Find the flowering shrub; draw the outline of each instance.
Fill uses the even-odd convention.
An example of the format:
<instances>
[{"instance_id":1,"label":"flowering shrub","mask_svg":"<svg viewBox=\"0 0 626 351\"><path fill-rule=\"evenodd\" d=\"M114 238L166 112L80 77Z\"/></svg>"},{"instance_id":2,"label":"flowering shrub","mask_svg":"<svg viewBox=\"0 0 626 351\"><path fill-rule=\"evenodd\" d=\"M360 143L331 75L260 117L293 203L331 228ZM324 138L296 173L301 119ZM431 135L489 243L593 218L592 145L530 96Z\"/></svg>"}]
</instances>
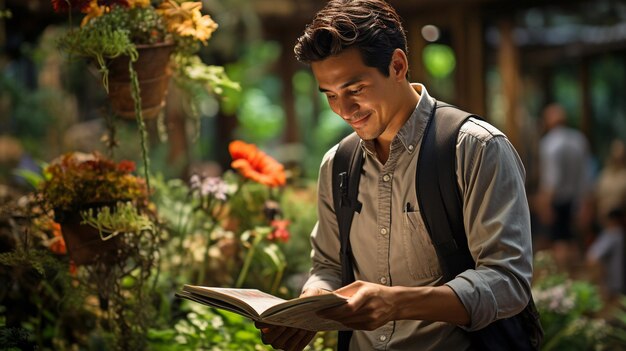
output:
<instances>
[{"instance_id":1,"label":"flowering shrub","mask_svg":"<svg viewBox=\"0 0 626 351\"><path fill-rule=\"evenodd\" d=\"M202 45L206 44L218 26L209 15L202 15L202 2L178 0L162 0L158 1L140 0L51 0L55 12L69 12L71 21L71 12L78 11L84 15L79 28L73 28L60 42L60 47L70 54L93 59L97 62L103 75L103 84L108 92L108 69L106 59L126 55L134 62L138 57L137 46L165 43L174 45L174 74L183 89L187 91L199 88L203 88L220 94L223 88L239 89L238 85L229 80L222 67L205 65L196 54Z\"/></svg>"},{"instance_id":2,"label":"flowering shrub","mask_svg":"<svg viewBox=\"0 0 626 351\"><path fill-rule=\"evenodd\" d=\"M200 267L193 278L197 284L220 286L232 286L253 285L274 292L278 289L286 265L281 246L290 239L289 221L284 218L280 206L281 187L286 183L286 175L283 165L259 150L256 146L239 141L233 141L229 146L232 158L232 165L236 172L228 171L219 177L196 174L191 176L187 193L189 210L170 215L168 210L165 215L171 221L185 223L185 231L197 222L201 228L198 233L185 234L178 245L189 250L189 263ZM169 203L165 206L170 208L181 206ZM157 193L164 193L160 188Z\"/></svg>"},{"instance_id":3,"label":"flowering shrub","mask_svg":"<svg viewBox=\"0 0 626 351\"><path fill-rule=\"evenodd\" d=\"M550 255L545 252L538 252L535 257L535 269L537 277L532 290L532 294L540 316L545 335L542 347L542 351L557 350L589 350L593 349L602 350L609 330L605 321L596 317L596 313L601 309L603 304L598 289L589 282L569 279L566 275L556 272L554 262Z\"/></svg>"},{"instance_id":4,"label":"flowering shrub","mask_svg":"<svg viewBox=\"0 0 626 351\"><path fill-rule=\"evenodd\" d=\"M72 211L89 204L97 204L120 201L132 201L142 206L147 202L148 194L145 180L131 173L135 171L135 164L131 161L124 160L117 163L96 152L90 154L72 153L65 154L44 169L44 180L40 185L44 200L51 208L63 211Z\"/></svg>"},{"instance_id":5,"label":"flowering shrub","mask_svg":"<svg viewBox=\"0 0 626 351\"><path fill-rule=\"evenodd\" d=\"M135 45L141 45L175 41L181 50L188 50L193 47L197 48L197 44L206 44L218 26L209 16L201 13L202 3L193 1L167 0L159 1L155 7L150 0L52 0L53 9L57 12L66 12L79 11L84 14L79 30L71 34L77 39L92 35L102 35L127 41ZM66 40L64 43L69 44L74 43ZM89 43L75 42L77 44L87 44ZM121 27L113 27L117 24Z\"/></svg>"}]
</instances>

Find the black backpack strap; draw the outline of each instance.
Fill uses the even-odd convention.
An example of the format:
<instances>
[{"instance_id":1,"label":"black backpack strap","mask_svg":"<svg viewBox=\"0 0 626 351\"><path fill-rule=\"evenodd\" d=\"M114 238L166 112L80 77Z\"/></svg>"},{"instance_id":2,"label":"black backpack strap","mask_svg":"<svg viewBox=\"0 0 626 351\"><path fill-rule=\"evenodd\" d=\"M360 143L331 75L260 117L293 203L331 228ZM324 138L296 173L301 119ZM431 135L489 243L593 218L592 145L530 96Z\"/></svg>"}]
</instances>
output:
<instances>
[{"instance_id":1,"label":"black backpack strap","mask_svg":"<svg viewBox=\"0 0 626 351\"><path fill-rule=\"evenodd\" d=\"M435 102L421 145L416 174L416 191L421 214L439 258L445 283L466 270L475 268L475 263L470 252L463 222L462 199L457 185L456 166L456 143L460 127L471 117L478 117L450 105ZM521 351L539 350L543 337L543 332L532 296L526 308L517 315L506 319L498 320L483 329L468 333L474 348L478 350L493 351L498 350Z\"/></svg>"},{"instance_id":2,"label":"black backpack strap","mask_svg":"<svg viewBox=\"0 0 626 351\"><path fill-rule=\"evenodd\" d=\"M416 173L416 186L417 198L423 220L428 231L442 266L444 281L452 280L457 274L476 266L469 251L463 222L462 199L457 185L456 166L456 146L457 136L462 124L473 115L446 104L436 102L427 125L421 144Z\"/></svg>"},{"instance_id":3,"label":"black backpack strap","mask_svg":"<svg viewBox=\"0 0 626 351\"><path fill-rule=\"evenodd\" d=\"M359 145L360 139L356 133L352 133L340 142L333 161L332 172L332 179L333 201L339 229L340 243L340 255L342 271L342 287L355 281L350 240L350 229L352 220L355 212L360 212L362 206L358 201L358 190L363 160L363 155ZM338 341L338 351L348 351L352 331L340 331Z\"/></svg>"}]
</instances>

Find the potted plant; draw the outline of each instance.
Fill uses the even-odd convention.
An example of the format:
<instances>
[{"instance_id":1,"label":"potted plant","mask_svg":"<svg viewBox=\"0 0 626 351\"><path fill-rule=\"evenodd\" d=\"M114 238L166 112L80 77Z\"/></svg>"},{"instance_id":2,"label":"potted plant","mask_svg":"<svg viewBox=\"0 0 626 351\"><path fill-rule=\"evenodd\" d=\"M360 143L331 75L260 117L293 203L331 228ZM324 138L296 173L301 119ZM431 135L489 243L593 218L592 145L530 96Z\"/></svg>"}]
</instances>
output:
<instances>
[{"instance_id":1,"label":"potted plant","mask_svg":"<svg viewBox=\"0 0 626 351\"><path fill-rule=\"evenodd\" d=\"M113 112L121 117L134 117L137 121L140 132L146 175L148 180L148 164L144 118L156 117L164 106L170 75L190 100L192 117L198 117L196 96L198 91L205 90L212 93L220 94L226 88L239 89L239 85L229 80L221 66L205 65L197 54L202 45L206 45L218 25L210 17L201 13L202 2L181 0L51 0L55 12L68 12L71 30L59 41L60 48L71 56L83 57L94 62L101 73L103 85L108 94ZM79 27L72 24L72 13L78 11L84 15Z\"/></svg>"},{"instance_id":2,"label":"potted plant","mask_svg":"<svg viewBox=\"0 0 626 351\"><path fill-rule=\"evenodd\" d=\"M119 234L130 232L138 232L152 228L149 212L148 190L144 179L133 174L136 165L131 161L124 160L117 163L96 152L91 154L75 153L68 153L58 158L44 169L44 179L40 184L40 189L44 203L54 211L55 220L60 224L69 255L77 265L95 263L99 258L112 258L120 245Z\"/></svg>"}]
</instances>

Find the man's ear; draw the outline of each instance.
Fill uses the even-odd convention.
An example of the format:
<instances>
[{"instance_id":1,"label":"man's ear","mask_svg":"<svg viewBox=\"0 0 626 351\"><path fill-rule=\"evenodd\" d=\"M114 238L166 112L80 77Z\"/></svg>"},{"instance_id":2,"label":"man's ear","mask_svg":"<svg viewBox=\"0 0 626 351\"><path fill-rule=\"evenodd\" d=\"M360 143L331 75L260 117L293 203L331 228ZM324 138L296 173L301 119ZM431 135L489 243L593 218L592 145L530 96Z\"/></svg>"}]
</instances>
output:
<instances>
[{"instance_id":1,"label":"man's ear","mask_svg":"<svg viewBox=\"0 0 626 351\"><path fill-rule=\"evenodd\" d=\"M403 50L396 48L392 54L389 70L391 76L398 80L402 80L406 79L406 77L408 70L408 59L406 55Z\"/></svg>"}]
</instances>

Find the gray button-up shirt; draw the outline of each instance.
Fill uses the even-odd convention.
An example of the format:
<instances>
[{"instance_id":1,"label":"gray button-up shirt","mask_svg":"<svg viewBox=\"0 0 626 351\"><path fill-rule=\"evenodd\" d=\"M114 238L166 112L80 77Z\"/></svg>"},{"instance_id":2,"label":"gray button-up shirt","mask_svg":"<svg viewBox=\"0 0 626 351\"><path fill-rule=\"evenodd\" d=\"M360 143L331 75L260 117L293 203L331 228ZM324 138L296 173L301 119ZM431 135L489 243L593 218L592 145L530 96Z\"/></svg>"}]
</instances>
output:
<instances>
[{"instance_id":1,"label":"gray button-up shirt","mask_svg":"<svg viewBox=\"0 0 626 351\"><path fill-rule=\"evenodd\" d=\"M485 122L472 118L463 125L458 135L456 159L457 184L463 197L464 222L470 249L477 268L465 271L446 284L453 289L469 313L471 320L468 330L480 329L497 319L513 316L524 308L530 297L530 283L532 272L532 256L529 213L524 186L525 171L519 157L506 137L494 127ZM422 85L413 84L421 97L413 113L391 143L388 161L384 165L376 158L373 141L360 141L365 156L359 188L358 199L363 205L360 213L355 213L350 234L356 279L391 286L430 286L442 284L442 272L435 250L419 212L415 188L415 174L421 139L434 102ZM351 350L463 350L469 348L469 341L462 329L448 323L416 320L400 320L391 322L373 331L355 331L351 341ZM318 222L312 233L312 270L304 288L316 287L334 291L341 286L338 225L334 211L332 195L332 163L336 150L336 146L325 155L321 166L318 187Z\"/></svg>"}]
</instances>

